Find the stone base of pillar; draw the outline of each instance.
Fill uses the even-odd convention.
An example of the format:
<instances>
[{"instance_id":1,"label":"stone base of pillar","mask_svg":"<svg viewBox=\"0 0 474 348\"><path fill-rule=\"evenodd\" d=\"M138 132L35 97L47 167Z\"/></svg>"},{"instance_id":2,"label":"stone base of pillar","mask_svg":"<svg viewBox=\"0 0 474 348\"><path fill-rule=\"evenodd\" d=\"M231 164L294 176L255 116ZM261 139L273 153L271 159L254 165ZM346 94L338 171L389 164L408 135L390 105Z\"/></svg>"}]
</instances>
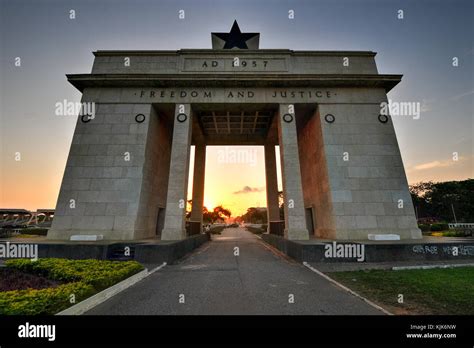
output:
<instances>
[{"instance_id":1,"label":"stone base of pillar","mask_svg":"<svg viewBox=\"0 0 474 348\"><path fill-rule=\"evenodd\" d=\"M336 231L335 229L325 228L316 228L315 231L315 236L316 238L325 239L336 239Z\"/></svg>"},{"instance_id":2,"label":"stone base of pillar","mask_svg":"<svg viewBox=\"0 0 474 348\"><path fill-rule=\"evenodd\" d=\"M191 221L193 220L189 221L189 233L190 237L192 235L201 234L202 232L202 225L201 221Z\"/></svg>"},{"instance_id":3,"label":"stone base of pillar","mask_svg":"<svg viewBox=\"0 0 474 348\"><path fill-rule=\"evenodd\" d=\"M49 229L46 238L48 240L70 240L71 236L76 235L91 236L95 235L102 236L103 240L134 240L142 238L147 238L143 235L145 231L127 230L102 230L96 229L92 230L74 229L55 229Z\"/></svg>"},{"instance_id":4,"label":"stone base of pillar","mask_svg":"<svg viewBox=\"0 0 474 348\"><path fill-rule=\"evenodd\" d=\"M307 229L296 229L292 228L294 229L285 229L284 232L284 236L286 239L293 240L309 240L309 233Z\"/></svg>"},{"instance_id":5,"label":"stone base of pillar","mask_svg":"<svg viewBox=\"0 0 474 348\"><path fill-rule=\"evenodd\" d=\"M182 240L186 238L186 230L184 229L173 229L167 228L162 230L161 239L162 240Z\"/></svg>"},{"instance_id":6,"label":"stone base of pillar","mask_svg":"<svg viewBox=\"0 0 474 348\"><path fill-rule=\"evenodd\" d=\"M369 234L394 234L399 235L401 240L414 239L422 239L422 234L420 229L405 229L387 228L385 229L337 229L335 240L367 240Z\"/></svg>"},{"instance_id":7,"label":"stone base of pillar","mask_svg":"<svg viewBox=\"0 0 474 348\"><path fill-rule=\"evenodd\" d=\"M283 236L284 234L284 221L270 221L268 224L267 231L268 233L276 235Z\"/></svg>"}]
</instances>

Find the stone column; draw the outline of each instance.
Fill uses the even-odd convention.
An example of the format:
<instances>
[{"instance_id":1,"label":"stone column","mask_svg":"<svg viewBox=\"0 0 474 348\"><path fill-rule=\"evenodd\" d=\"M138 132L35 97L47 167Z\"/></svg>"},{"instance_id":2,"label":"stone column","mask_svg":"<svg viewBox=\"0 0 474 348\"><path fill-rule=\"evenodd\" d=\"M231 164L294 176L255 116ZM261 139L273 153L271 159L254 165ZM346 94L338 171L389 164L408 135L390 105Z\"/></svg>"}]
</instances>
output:
<instances>
[{"instance_id":1,"label":"stone column","mask_svg":"<svg viewBox=\"0 0 474 348\"><path fill-rule=\"evenodd\" d=\"M283 189L285 217L285 227L284 234L287 239L294 240L305 240L309 239L309 234L306 227L304 206L302 189L297 134L295 114L292 105L284 104L280 104L278 118L278 130L280 149Z\"/></svg>"},{"instance_id":2,"label":"stone column","mask_svg":"<svg viewBox=\"0 0 474 348\"><path fill-rule=\"evenodd\" d=\"M53 240L68 240L73 236L80 239L87 238L110 240L130 240L154 237L154 232L145 221L149 215L150 204L140 205L140 201L144 196L141 192L147 192L150 178L148 167L149 160L154 158L153 151L154 144L164 141L157 129L161 126L152 104L124 104L103 102L99 100L96 105L95 118L85 123L78 117L51 228L48 232L47 238ZM153 173L165 171L168 176L168 171L159 164L168 163L167 152L158 162ZM137 123L135 117L140 114L144 116L142 123ZM81 101L91 101L86 96Z\"/></svg>"},{"instance_id":3,"label":"stone column","mask_svg":"<svg viewBox=\"0 0 474 348\"><path fill-rule=\"evenodd\" d=\"M187 190L189 166L191 134L192 125L191 118L191 109L190 104L177 104L175 110L172 145L167 197L164 226L161 238L163 240L181 240L186 238L185 221L185 216L187 201Z\"/></svg>"},{"instance_id":4,"label":"stone column","mask_svg":"<svg viewBox=\"0 0 474 348\"><path fill-rule=\"evenodd\" d=\"M266 230L270 233L274 233L278 234L278 229L280 222L278 191L277 172L276 163L275 148L275 144L265 144L264 148L265 150L265 164L266 186L267 210L268 229Z\"/></svg>"},{"instance_id":5,"label":"stone column","mask_svg":"<svg viewBox=\"0 0 474 348\"><path fill-rule=\"evenodd\" d=\"M191 233L194 234L202 233L203 213L204 193L205 173L206 151L206 144L196 144L195 148L194 165L193 186L192 209L191 213L190 222Z\"/></svg>"}]
</instances>

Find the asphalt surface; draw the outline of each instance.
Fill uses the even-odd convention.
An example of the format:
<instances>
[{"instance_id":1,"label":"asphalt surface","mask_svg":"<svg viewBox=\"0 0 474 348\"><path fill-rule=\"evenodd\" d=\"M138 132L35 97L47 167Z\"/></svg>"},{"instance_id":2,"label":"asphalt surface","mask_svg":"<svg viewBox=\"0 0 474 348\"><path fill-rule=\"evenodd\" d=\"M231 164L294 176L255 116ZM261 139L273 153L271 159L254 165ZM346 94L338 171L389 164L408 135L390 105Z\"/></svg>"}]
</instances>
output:
<instances>
[{"instance_id":1,"label":"asphalt surface","mask_svg":"<svg viewBox=\"0 0 474 348\"><path fill-rule=\"evenodd\" d=\"M344 315L357 314L366 315L383 313L356 297L348 293L302 265L290 260L263 242L260 238L241 228L230 228L223 231L222 235L213 237L212 241L205 244L177 264L165 267L86 313L90 315L108 314L113 315L196 315L231 314L236 315L253 314L272 315L276 314L309 315L339 314ZM239 255L234 255L237 246Z\"/></svg>"}]
</instances>

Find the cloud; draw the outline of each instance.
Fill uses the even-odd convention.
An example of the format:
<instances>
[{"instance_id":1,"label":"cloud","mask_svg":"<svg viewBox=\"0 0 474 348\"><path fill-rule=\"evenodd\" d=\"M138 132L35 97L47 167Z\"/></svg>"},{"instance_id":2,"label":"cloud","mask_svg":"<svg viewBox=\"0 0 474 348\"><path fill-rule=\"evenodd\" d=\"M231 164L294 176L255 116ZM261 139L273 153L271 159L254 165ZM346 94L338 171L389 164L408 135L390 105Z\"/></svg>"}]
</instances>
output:
<instances>
[{"instance_id":1,"label":"cloud","mask_svg":"<svg viewBox=\"0 0 474 348\"><path fill-rule=\"evenodd\" d=\"M464 97L474 94L474 90L471 90L451 97L450 100L458 101L459 100Z\"/></svg>"},{"instance_id":2,"label":"cloud","mask_svg":"<svg viewBox=\"0 0 474 348\"><path fill-rule=\"evenodd\" d=\"M260 192L264 191L264 188L253 188L249 186L244 186L242 190L236 191L232 193L235 194L245 194L249 193Z\"/></svg>"},{"instance_id":3,"label":"cloud","mask_svg":"<svg viewBox=\"0 0 474 348\"><path fill-rule=\"evenodd\" d=\"M460 156L456 162L454 159L450 160L440 161L437 160L416 165L409 169L409 171L419 171L437 168L448 167L456 164L462 161L464 161L464 157Z\"/></svg>"},{"instance_id":4,"label":"cloud","mask_svg":"<svg viewBox=\"0 0 474 348\"><path fill-rule=\"evenodd\" d=\"M421 164L418 165L413 168L415 170L423 170L435 168L444 167L449 166L450 164L446 162L434 161L430 162L429 162Z\"/></svg>"}]
</instances>

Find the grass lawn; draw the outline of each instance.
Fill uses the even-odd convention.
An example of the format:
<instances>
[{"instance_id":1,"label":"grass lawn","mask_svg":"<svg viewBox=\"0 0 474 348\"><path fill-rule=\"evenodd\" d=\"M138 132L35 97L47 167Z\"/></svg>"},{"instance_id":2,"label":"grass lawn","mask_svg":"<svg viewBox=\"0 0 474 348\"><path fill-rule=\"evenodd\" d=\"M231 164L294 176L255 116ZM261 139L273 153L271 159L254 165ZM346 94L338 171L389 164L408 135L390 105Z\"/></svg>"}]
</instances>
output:
<instances>
[{"instance_id":1,"label":"grass lawn","mask_svg":"<svg viewBox=\"0 0 474 348\"><path fill-rule=\"evenodd\" d=\"M399 271L383 270L340 272L330 272L329 276L395 314L433 314L438 315L447 314L474 315L474 267L460 267L458 268L418 270L403 270ZM403 294L403 303L398 303L399 294Z\"/></svg>"}]
</instances>

